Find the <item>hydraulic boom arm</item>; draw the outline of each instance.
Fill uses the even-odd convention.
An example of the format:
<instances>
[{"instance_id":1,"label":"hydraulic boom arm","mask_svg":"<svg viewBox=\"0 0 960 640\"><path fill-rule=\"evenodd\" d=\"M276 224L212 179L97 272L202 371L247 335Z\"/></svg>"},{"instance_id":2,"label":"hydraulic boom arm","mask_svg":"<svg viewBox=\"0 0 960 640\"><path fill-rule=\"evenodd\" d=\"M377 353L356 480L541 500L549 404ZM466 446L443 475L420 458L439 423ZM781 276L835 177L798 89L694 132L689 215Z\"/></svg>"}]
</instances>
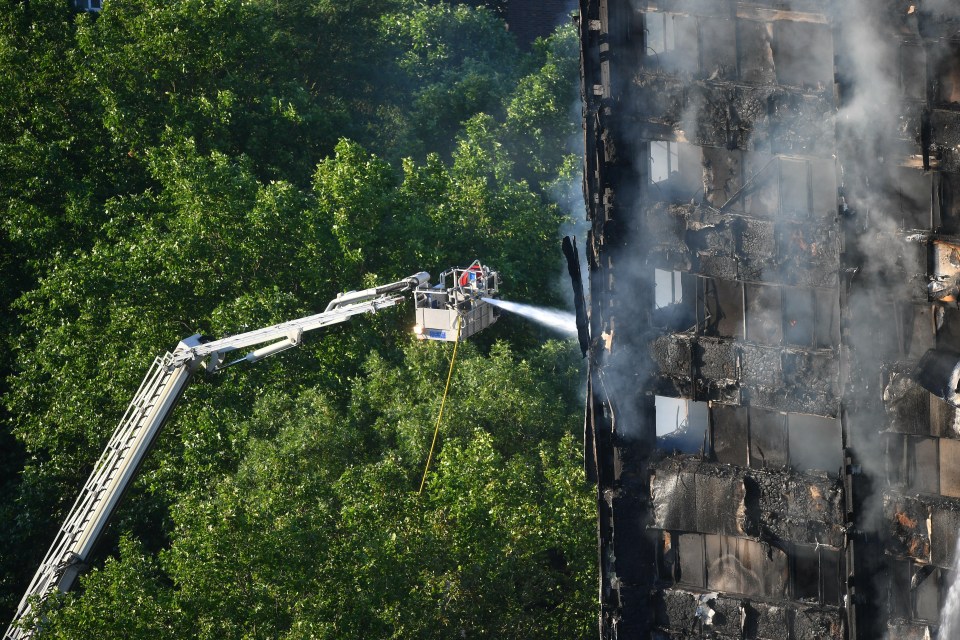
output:
<instances>
[{"instance_id":1,"label":"hydraulic boom arm","mask_svg":"<svg viewBox=\"0 0 960 640\"><path fill-rule=\"evenodd\" d=\"M429 274L422 272L403 280L379 287L342 294L332 301L324 312L215 341L204 342L198 334L179 342L174 351L155 360L115 431L21 600L12 623L5 633L4 640L19 640L32 636L32 629L16 626L30 613L34 596L42 601L56 589L66 592L70 590L80 572L85 566L108 521L134 477L147 452L182 394L194 371L204 364L207 371L215 371L242 361L253 362L300 344L304 332L339 323L357 314L372 313L399 303L404 297L396 295L428 284ZM265 344L236 360L224 363L228 353Z\"/></svg>"}]
</instances>

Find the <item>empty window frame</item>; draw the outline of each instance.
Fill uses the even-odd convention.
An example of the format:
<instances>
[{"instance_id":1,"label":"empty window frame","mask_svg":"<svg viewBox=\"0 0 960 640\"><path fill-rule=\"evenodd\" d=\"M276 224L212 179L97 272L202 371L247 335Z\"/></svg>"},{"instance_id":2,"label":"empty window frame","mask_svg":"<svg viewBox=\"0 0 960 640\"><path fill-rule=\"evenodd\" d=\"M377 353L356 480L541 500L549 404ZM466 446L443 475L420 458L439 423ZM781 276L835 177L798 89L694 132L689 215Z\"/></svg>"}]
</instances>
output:
<instances>
[{"instance_id":1,"label":"empty window frame","mask_svg":"<svg viewBox=\"0 0 960 640\"><path fill-rule=\"evenodd\" d=\"M956 477L957 481L953 487L948 481L947 487L940 487L940 469L944 469L942 457L949 456L949 451L940 452L939 440L935 438L908 437L907 454L908 458L910 485L912 490L922 493L936 494L943 489L954 492L945 494L960 498L960 475ZM949 481L951 475L947 469Z\"/></svg>"},{"instance_id":2,"label":"empty window frame","mask_svg":"<svg viewBox=\"0 0 960 640\"><path fill-rule=\"evenodd\" d=\"M756 407L748 407L748 417L750 446L749 450L750 456L749 463L751 467L762 469L766 468L775 469L786 467L789 460L789 442L785 422L785 414Z\"/></svg>"},{"instance_id":3,"label":"empty window frame","mask_svg":"<svg viewBox=\"0 0 960 640\"><path fill-rule=\"evenodd\" d=\"M682 533L675 537L679 539L678 551L679 555L679 574L676 579L680 584L700 589L705 588L706 576L704 557L704 550L703 535L696 533Z\"/></svg>"},{"instance_id":4,"label":"empty window frame","mask_svg":"<svg viewBox=\"0 0 960 640\"><path fill-rule=\"evenodd\" d=\"M890 588L887 592L889 600L888 605L891 616L896 618L905 619L912 619L912 597L911 580L913 573L913 563L908 560L890 558L892 559L887 560L890 579Z\"/></svg>"},{"instance_id":5,"label":"empty window frame","mask_svg":"<svg viewBox=\"0 0 960 640\"><path fill-rule=\"evenodd\" d=\"M956 498L960 496L960 441L943 438L941 439L932 439L939 447L939 469L940 491L942 495Z\"/></svg>"},{"instance_id":6,"label":"empty window frame","mask_svg":"<svg viewBox=\"0 0 960 640\"><path fill-rule=\"evenodd\" d=\"M662 530L658 542L656 562L657 573L657 577L660 582L669 585L677 583L680 578L679 554L675 546L679 544L680 535L675 534L669 531Z\"/></svg>"},{"instance_id":7,"label":"empty window frame","mask_svg":"<svg viewBox=\"0 0 960 640\"><path fill-rule=\"evenodd\" d=\"M681 306L684 310L683 318L690 320L676 330L686 331L696 325L697 332L707 336L742 339L744 335L744 309L743 286L740 282L690 274L686 272L675 272L655 270L656 291L654 320L658 326L666 325L664 321L656 322L663 313L657 313L672 306Z\"/></svg>"},{"instance_id":8,"label":"empty window frame","mask_svg":"<svg viewBox=\"0 0 960 640\"><path fill-rule=\"evenodd\" d=\"M766 468L777 469L789 466L801 474L813 470L838 475L843 464L842 434L840 420L805 414L786 414L760 408L712 404L709 416L712 452L717 462L761 469Z\"/></svg>"},{"instance_id":9,"label":"empty window frame","mask_svg":"<svg viewBox=\"0 0 960 640\"><path fill-rule=\"evenodd\" d=\"M953 497L960 497L960 442L945 439L897 434L889 434L887 438L886 449L888 481L891 485L909 493L938 494Z\"/></svg>"},{"instance_id":10,"label":"empty window frame","mask_svg":"<svg viewBox=\"0 0 960 640\"><path fill-rule=\"evenodd\" d=\"M74 0L74 6L81 10L99 12L102 8L102 0Z\"/></svg>"},{"instance_id":11,"label":"empty window frame","mask_svg":"<svg viewBox=\"0 0 960 640\"><path fill-rule=\"evenodd\" d=\"M902 229L915 229L928 230L933 227L933 208L932 203L933 197L932 174L925 173L921 170L907 167L897 167L894 171L896 194L896 200L898 204L897 221Z\"/></svg>"},{"instance_id":12,"label":"empty window frame","mask_svg":"<svg viewBox=\"0 0 960 640\"><path fill-rule=\"evenodd\" d=\"M748 462L750 445L747 411L747 407L714 404L711 408L710 417L712 428L712 450L716 461L722 464L729 464L746 467Z\"/></svg>"},{"instance_id":13,"label":"empty window frame","mask_svg":"<svg viewBox=\"0 0 960 640\"><path fill-rule=\"evenodd\" d=\"M797 600L810 601L828 605L840 605L843 586L842 558L839 550L832 549L822 546L795 545L792 550L791 585L792 597Z\"/></svg>"},{"instance_id":14,"label":"empty window frame","mask_svg":"<svg viewBox=\"0 0 960 640\"><path fill-rule=\"evenodd\" d=\"M956 425L960 424L960 410L947 403L943 400L934 394L927 392L929 403L928 413L930 424L930 435L941 437L956 437Z\"/></svg>"},{"instance_id":15,"label":"empty window frame","mask_svg":"<svg viewBox=\"0 0 960 640\"><path fill-rule=\"evenodd\" d=\"M782 287L781 291L782 295L782 334L784 343L808 346L814 345L814 338L816 330L816 312L814 291L809 289L802 289L791 287Z\"/></svg>"},{"instance_id":16,"label":"empty window frame","mask_svg":"<svg viewBox=\"0 0 960 640\"><path fill-rule=\"evenodd\" d=\"M882 393L886 418L887 429L892 432L916 435L940 435L936 429L937 423L931 414L932 407L931 398L935 396L915 382L910 375L910 371L898 366L883 367L882 383L883 387Z\"/></svg>"},{"instance_id":17,"label":"empty window frame","mask_svg":"<svg viewBox=\"0 0 960 640\"><path fill-rule=\"evenodd\" d=\"M842 435L840 421L836 419L804 414L787 414L788 441L790 464L793 469L802 473L812 470L825 471L838 476L843 465Z\"/></svg>"},{"instance_id":18,"label":"empty window frame","mask_svg":"<svg viewBox=\"0 0 960 640\"><path fill-rule=\"evenodd\" d=\"M688 201L703 189L701 162L701 151L699 147L688 143L671 141L650 141L649 146L649 173L650 183L655 186L654 196L665 201Z\"/></svg>"},{"instance_id":19,"label":"empty window frame","mask_svg":"<svg viewBox=\"0 0 960 640\"><path fill-rule=\"evenodd\" d=\"M699 68L699 53L698 22L696 17L664 12L647 12L643 14L644 36L644 66L663 69L672 72L681 72L696 73Z\"/></svg>"},{"instance_id":20,"label":"empty window frame","mask_svg":"<svg viewBox=\"0 0 960 640\"><path fill-rule=\"evenodd\" d=\"M814 212L819 217L834 216L836 209L836 173L835 162L831 160L773 156L764 153L703 147L703 157L705 198L714 206L764 217L787 216L804 219Z\"/></svg>"},{"instance_id":21,"label":"empty window frame","mask_svg":"<svg viewBox=\"0 0 960 640\"><path fill-rule=\"evenodd\" d=\"M785 215L796 217L805 217L811 212L812 180L812 168L809 162L805 160L790 158L780 158L780 211Z\"/></svg>"},{"instance_id":22,"label":"empty window frame","mask_svg":"<svg viewBox=\"0 0 960 640\"><path fill-rule=\"evenodd\" d=\"M757 152L745 152L743 156L744 178L744 187L739 197L731 202L728 208L733 211L741 211L755 216L772 217L778 215L780 204L780 174L779 157Z\"/></svg>"},{"instance_id":23,"label":"empty window frame","mask_svg":"<svg viewBox=\"0 0 960 640\"><path fill-rule=\"evenodd\" d=\"M713 206L719 208L725 208L729 202L732 206L734 198L739 196L743 185L742 152L738 150L731 150L713 147L702 147L702 156L703 177L705 193L704 197Z\"/></svg>"},{"instance_id":24,"label":"empty window frame","mask_svg":"<svg viewBox=\"0 0 960 640\"><path fill-rule=\"evenodd\" d=\"M941 106L949 106L956 107L960 106L960 43L955 43L950 46L950 55L943 55L935 69L936 78L935 83L936 90L935 95L936 102Z\"/></svg>"},{"instance_id":25,"label":"empty window frame","mask_svg":"<svg viewBox=\"0 0 960 640\"><path fill-rule=\"evenodd\" d=\"M707 589L725 592L772 598L782 598L786 596L789 572L788 555L781 550L752 540L721 535L703 534Z\"/></svg>"},{"instance_id":26,"label":"empty window frame","mask_svg":"<svg viewBox=\"0 0 960 640\"><path fill-rule=\"evenodd\" d=\"M839 344L839 293L831 289L816 290L784 286L746 283L744 287L746 340L754 343L773 346L787 344L817 348L831 348Z\"/></svg>"},{"instance_id":27,"label":"empty window frame","mask_svg":"<svg viewBox=\"0 0 960 640\"><path fill-rule=\"evenodd\" d=\"M701 17L699 21L700 63L700 76L711 79L736 79L738 74L737 67L736 22L730 18L710 17Z\"/></svg>"},{"instance_id":28,"label":"empty window frame","mask_svg":"<svg viewBox=\"0 0 960 640\"><path fill-rule=\"evenodd\" d=\"M815 328L813 346L817 348L832 348L838 346L840 342L840 323L839 292L831 289L819 289L814 291L815 317Z\"/></svg>"},{"instance_id":29,"label":"empty window frame","mask_svg":"<svg viewBox=\"0 0 960 640\"><path fill-rule=\"evenodd\" d=\"M960 513L945 509L933 508L931 514L930 541L931 554L930 558L931 562L939 566L954 567L957 560L957 543L960 536Z\"/></svg>"},{"instance_id":30,"label":"empty window frame","mask_svg":"<svg viewBox=\"0 0 960 640\"><path fill-rule=\"evenodd\" d=\"M682 278L682 272L678 271L668 271L659 269L655 269L655 302L656 308L664 308L674 304L678 304L684 301Z\"/></svg>"},{"instance_id":31,"label":"empty window frame","mask_svg":"<svg viewBox=\"0 0 960 640\"><path fill-rule=\"evenodd\" d=\"M657 184L665 183L672 175L677 174L680 170L680 160L679 156L680 144L676 142L668 141L652 141L650 144L650 179L652 183Z\"/></svg>"},{"instance_id":32,"label":"empty window frame","mask_svg":"<svg viewBox=\"0 0 960 640\"><path fill-rule=\"evenodd\" d=\"M913 100L925 101L927 94L926 54L923 47L918 44L905 44L900 47L900 86L903 97Z\"/></svg>"},{"instance_id":33,"label":"empty window frame","mask_svg":"<svg viewBox=\"0 0 960 640\"><path fill-rule=\"evenodd\" d=\"M926 564L919 564L911 560L891 558L887 561L891 580L888 592L890 613L892 617L909 620L918 620L936 624L939 620L939 613L945 593L941 593L941 584L945 587L950 584L945 571Z\"/></svg>"},{"instance_id":34,"label":"empty window frame","mask_svg":"<svg viewBox=\"0 0 960 640\"><path fill-rule=\"evenodd\" d=\"M712 80L733 80L737 78L749 83L764 84L778 83L806 88L823 89L833 82L832 38L828 26L806 23L780 22L778 26L765 22L710 16L693 17L665 12L649 12L644 14L646 57L654 60L658 67L674 71L687 71ZM779 43L776 38L787 38L783 44Z\"/></svg>"},{"instance_id":35,"label":"empty window frame","mask_svg":"<svg viewBox=\"0 0 960 640\"><path fill-rule=\"evenodd\" d=\"M695 453L704 448L709 423L709 412L708 403L690 400L685 398L675 398L663 396L655 396L656 422L656 434L659 439L658 446L662 449L687 453Z\"/></svg>"},{"instance_id":36,"label":"empty window frame","mask_svg":"<svg viewBox=\"0 0 960 640\"><path fill-rule=\"evenodd\" d=\"M670 13L662 12L649 12L644 15L644 23L646 34L646 55L656 55L671 51L676 48L676 37L674 21L676 16Z\"/></svg>"},{"instance_id":37,"label":"empty window frame","mask_svg":"<svg viewBox=\"0 0 960 640\"><path fill-rule=\"evenodd\" d=\"M830 549L822 546L818 549L820 565L820 603L828 605L841 605L845 590L844 586L846 573L845 559L839 550Z\"/></svg>"},{"instance_id":38,"label":"empty window frame","mask_svg":"<svg viewBox=\"0 0 960 640\"><path fill-rule=\"evenodd\" d=\"M833 348L839 344L839 292L831 289L806 289L781 286L782 302L782 328L783 342L787 344L818 348Z\"/></svg>"},{"instance_id":39,"label":"empty window frame","mask_svg":"<svg viewBox=\"0 0 960 640\"><path fill-rule=\"evenodd\" d=\"M697 297L698 279L695 275L685 272L655 269L654 275L655 289L654 302L655 306L652 318L654 325L671 332L686 332L691 330L695 327L697 320Z\"/></svg>"},{"instance_id":40,"label":"empty window frame","mask_svg":"<svg viewBox=\"0 0 960 640\"><path fill-rule=\"evenodd\" d=\"M785 597L836 606L841 604L844 591L845 562L840 550L822 546L793 545L789 554L778 548L753 540L724 535L663 531L660 538L659 575L661 580L695 589L706 589L758 597L781 598Z\"/></svg>"},{"instance_id":41,"label":"empty window frame","mask_svg":"<svg viewBox=\"0 0 960 640\"><path fill-rule=\"evenodd\" d=\"M936 624L939 620L939 616L942 602L941 597L941 570L928 565L921 565L911 562L912 612L914 619L921 620Z\"/></svg>"},{"instance_id":42,"label":"empty window frame","mask_svg":"<svg viewBox=\"0 0 960 640\"><path fill-rule=\"evenodd\" d=\"M711 79L740 79L749 83L778 84L816 90L822 90L832 85L834 76L832 36L829 25L779 20L774 24L746 19L736 20L715 16L692 17L663 12L646 12L644 18L646 57L655 59L658 66L674 70L699 71L700 76Z\"/></svg>"},{"instance_id":43,"label":"empty window frame","mask_svg":"<svg viewBox=\"0 0 960 640\"><path fill-rule=\"evenodd\" d=\"M744 295L743 286L741 282L706 277L702 277L699 284L701 293L697 299L702 302L702 309L698 312L703 321L702 330L705 335L743 339L744 335Z\"/></svg>"},{"instance_id":44,"label":"empty window frame","mask_svg":"<svg viewBox=\"0 0 960 640\"><path fill-rule=\"evenodd\" d=\"M834 76L833 53L833 38L830 25L784 20L774 22L774 33L773 54L778 84L820 91L832 85Z\"/></svg>"},{"instance_id":45,"label":"empty window frame","mask_svg":"<svg viewBox=\"0 0 960 640\"><path fill-rule=\"evenodd\" d=\"M795 546L793 550L792 559L793 569L791 573L791 584L794 598L798 600L807 600L818 601L820 592L819 583L819 556L815 547Z\"/></svg>"},{"instance_id":46,"label":"empty window frame","mask_svg":"<svg viewBox=\"0 0 960 640\"><path fill-rule=\"evenodd\" d=\"M772 23L745 19L737 20L738 50L738 58L741 81L753 84L776 84L776 77L772 45L773 33L773 27Z\"/></svg>"},{"instance_id":47,"label":"empty window frame","mask_svg":"<svg viewBox=\"0 0 960 640\"><path fill-rule=\"evenodd\" d=\"M937 348L950 349L956 349L955 345L960 344L960 310L950 305L942 309L942 324L938 317L936 332L936 342Z\"/></svg>"},{"instance_id":48,"label":"empty window frame","mask_svg":"<svg viewBox=\"0 0 960 640\"><path fill-rule=\"evenodd\" d=\"M781 215L797 218L804 218L813 213L818 217L831 217L835 214L837 205L836 174L836 163L831 160L782 157L779 162L780 186L780 209Z\"/></svg>"},{"instance_id":49,"label":"empty window frame","mask_svg":"<svg viewBox=\"0 0 960 640\"><path fill-rule=\"evenodd\" d=\"M836 215L837 199L836 166L834 160L774 156L758 152L744 152L742 156L743 178L741 191L727 204L727 210L743 212L761 217L787 216L797 218L805 218L812 214L819 218L828 218Z\"/></svg>"},{"instance_id":50,"label":"empty window frame","mask_svg":"<svg viewBox=\"0 0 960 640\"><path fill-rule=\"evenodd\" d=\"M937 217L936 222L937 229L942 233L949 234L960 234L960 173L937 172L935 176L936 183L935 200Z\"/></svg>"},{"instance_id":51,"label":"empty window frame","mask_svg":"<svg viewBox=\"0 0 960 640\"><path fill-rule=\"evenodd\" d=\"M777 345L781 343L783 319L781 305L781 292L779 287L775 286L752 284L745 284L745 308L746 340L754 343L770 345Z\"/></svg>"},{"instance_id":52,"label":"empty window frame","mask_svg":"<svg viewBox=\"0 0 960 640\"><path fill-rule=\"evenodd\" d=\"M818 218L833 218L837 211L837 166L835 160L819 159L807 159L811 184L810 192L811 196L811 207L813 215Z\"/></svg>"},{"instance_id":53,"label":"empty window frame","mask_svg":"<svg viewBox=\"0 0 960 640\"><path fill-rule=\"evenodd\" d=\"M936 331L931 306L922 307L906 302L894 302L889 308L889 316L895 332L894 344L897 348L896 354L899 359L917 361L928 350L936 347ZM928 414L925 410L922 414L923 421L927 419ZM921 419L921 413L916 418Z\"/></svg>"},{"instance_id":54,"label":"empty window frame","mask_svg":"<svg viewBox=\"0 0 960 640\"><path fill-rule=\"evenodd\" d=\"M887 560L890 579L890 587L888 591L890 613L892 617L907 620L914 620L936 624L939 619L939 611L943 603L942 598L946 593L941 594L941 585L949 585L949 581L945 580L946 572L930 565L917 563L911 560L891 558Z\"/></svg>"}]
</instances>

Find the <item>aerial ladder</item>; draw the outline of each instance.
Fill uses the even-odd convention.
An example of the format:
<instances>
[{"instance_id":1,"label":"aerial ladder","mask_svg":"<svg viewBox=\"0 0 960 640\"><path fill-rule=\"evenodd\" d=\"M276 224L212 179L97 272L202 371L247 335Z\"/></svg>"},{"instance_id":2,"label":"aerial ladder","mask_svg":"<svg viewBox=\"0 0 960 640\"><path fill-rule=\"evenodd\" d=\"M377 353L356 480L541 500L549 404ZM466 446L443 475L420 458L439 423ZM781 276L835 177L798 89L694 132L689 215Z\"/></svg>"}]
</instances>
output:
<instances>
[{"instance_id":1,"label":"aerial ladder","mask_svg":"<svg viewBox=\"0 0 960 640\"><path fill-rule=\"evenodd\" d=\"M29 585L4 636L4 640L19 640L31 637L34 629L17 625L29 617L34 603L43 601L55 591L69 592L83 568L88 564L91 554L124 493L131 484L144 458L195 372L202 368L211 373L241 362L253 362L301 344L303 333L343 322L357 314L374 313L397 304L405 298L400 294L428 286L430 275L424 271L402 280L374 288L340 294L320 313L211 342L196 334L180 342L173 351L155 359ZM256 347L244 356L230 360L230 353Z\"/></svg>"},{"instance_id":2,"label":"aerial ladder","mask_svg":"<svg viewBox=\"0 0 960 640\"><path fill-rule=\"evenodd\" d=\"M421 272L399 281L377 287L339 294L321 313L210 342L198 334L183 339L173 351L155 359L30 583L3 638L7 640L22 640L32 636L33 628L19 624L29 618L34 604L43 601L55 591L68 592L90 560L91 554L122 497L132 482L144 458L195 372L202 368L211 373L242 362L254 362L299 345L304 333L343 322L355 315L377 312L404 301L403 293L412 292L418 321L414 331L418 338L449 341L467 337L497 321L495 309L484 300L496 297L499 291L499 274L476 261L466 269L450 269L442 274L440 283L431 287L429 273ZM230 359L230 353L256 347L240 358Z\"/></svg>"}]
</instances>

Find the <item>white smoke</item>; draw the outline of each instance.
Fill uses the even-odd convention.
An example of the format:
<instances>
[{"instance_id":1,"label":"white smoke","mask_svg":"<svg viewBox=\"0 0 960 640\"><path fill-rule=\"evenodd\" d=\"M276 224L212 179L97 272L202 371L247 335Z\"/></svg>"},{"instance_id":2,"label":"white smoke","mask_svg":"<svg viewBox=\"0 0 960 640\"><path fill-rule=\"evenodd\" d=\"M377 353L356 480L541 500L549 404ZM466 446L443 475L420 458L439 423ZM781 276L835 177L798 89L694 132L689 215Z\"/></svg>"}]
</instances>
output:
<instances>
[{"instance_id":1,"label":"white smoke","mask_svg":"<svg viewBox=\"0 0 960 640\"><path fill-rule=\"evenodd\" d=\"M940 614L940 629L938 637L946 640L960 636L960 580L957 579L958 563L960 563L960 536L957 541L954 552L953 581L945 598L943 608Z\"/></svg>"}]
</instances>

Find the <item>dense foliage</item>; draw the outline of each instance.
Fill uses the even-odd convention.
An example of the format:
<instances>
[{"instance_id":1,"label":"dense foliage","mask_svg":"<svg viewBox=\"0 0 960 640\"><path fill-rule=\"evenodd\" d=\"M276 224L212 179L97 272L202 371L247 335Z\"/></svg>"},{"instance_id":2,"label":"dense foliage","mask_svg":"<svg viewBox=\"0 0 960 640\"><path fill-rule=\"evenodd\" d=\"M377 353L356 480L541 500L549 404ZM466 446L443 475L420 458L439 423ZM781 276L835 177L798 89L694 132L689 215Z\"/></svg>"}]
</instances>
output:
<instances>
[{"instance_id":1,"label":"dense foliage","mask_svg":"<svg viewBox=\"0 0 960 640\"><path fill-rule=\"evenodd\" d=\"M433 272L480 257L500 270L511 299L557 305L558 230L565 216L548 195L574 176L569 142L576 65L573 33L565 29L523 54L496 15L485 9L420 0L170 0L109 0L99 15L75 11L63 0L14 3L0 17L0 374L3 378L0 428L0 612L10 612L153 356L192 332L223 336L315 312L339 291L391 281L423 269ZM238 367L192 384L115 519L99 556L75 593L49 601L40 638L212 637L586 637L595 621L592 505L583 480L575 434L580 420L579 363L570 347L508 318L460 349L436 465L422 497L417 492L451 352L449 345L412 341L409 306L355 321L308 339L304 347L248 368Z\"/></svg>"}]
</instances>

